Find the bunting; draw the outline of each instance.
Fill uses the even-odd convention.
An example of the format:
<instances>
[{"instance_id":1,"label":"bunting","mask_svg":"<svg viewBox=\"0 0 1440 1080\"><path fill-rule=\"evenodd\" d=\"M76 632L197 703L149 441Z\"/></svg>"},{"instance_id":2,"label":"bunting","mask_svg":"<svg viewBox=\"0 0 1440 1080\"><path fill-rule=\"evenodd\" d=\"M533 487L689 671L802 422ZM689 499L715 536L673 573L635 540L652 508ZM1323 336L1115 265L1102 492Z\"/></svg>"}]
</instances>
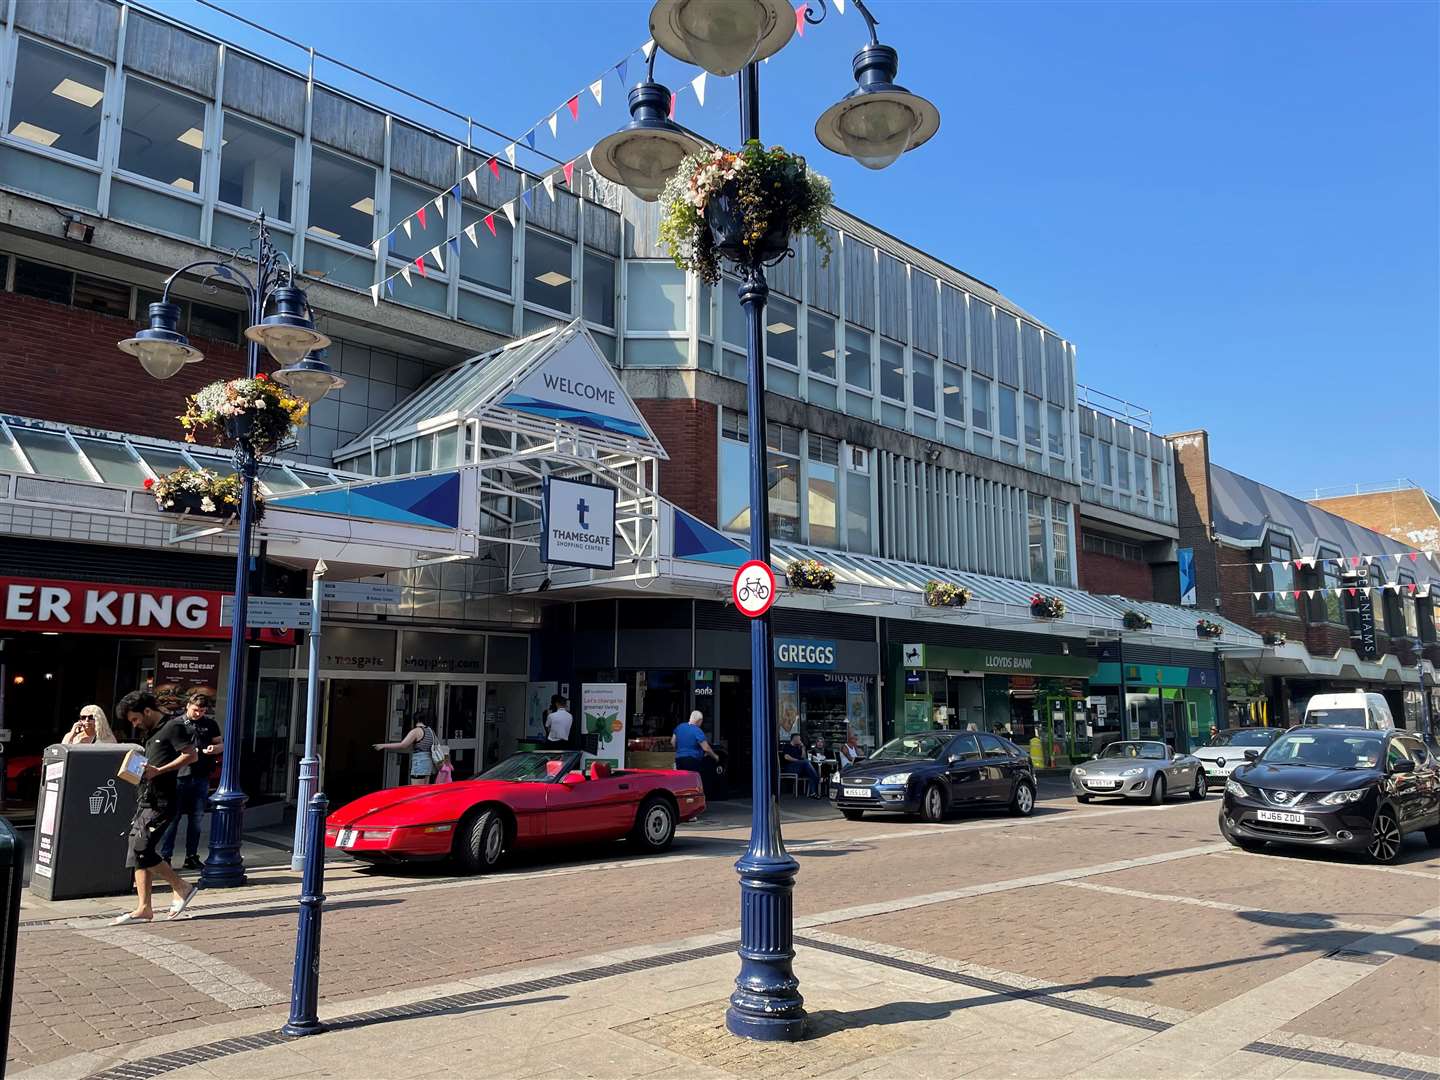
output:
<instances>
[{"instance_id":1,"label":"bunting","mask_svg":"<svg viewBox=\"0 0 1440 1080\"><path fill-rule=\"evenodd\" d=\"M588 88L597 106L603 106L603 79L597 79L590 84Z\"/></svg>"}]
</instances>

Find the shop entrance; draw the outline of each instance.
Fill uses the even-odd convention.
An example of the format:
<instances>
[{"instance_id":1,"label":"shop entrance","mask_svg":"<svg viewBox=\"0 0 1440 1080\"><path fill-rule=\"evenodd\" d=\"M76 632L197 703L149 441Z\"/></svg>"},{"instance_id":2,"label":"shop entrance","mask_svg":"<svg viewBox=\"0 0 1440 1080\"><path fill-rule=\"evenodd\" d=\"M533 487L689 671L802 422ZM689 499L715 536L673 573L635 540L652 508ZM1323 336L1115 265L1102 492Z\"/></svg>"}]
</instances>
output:
<instances>
[{"instance_id":1,"label":"shop entrance","mask_svg":"<svg viewBox=\"0 0 1440 1080\"><path fill-rule=\"evenodd\" d=\"M323 785L331 806L340 806L380 787L383 773L380 755L373 748L374 743L386 741L386 714L389 701L389 685L386 681L370 680L333 679L329 681L329 698L322 741Z\"/></svg>"}]
</instances>

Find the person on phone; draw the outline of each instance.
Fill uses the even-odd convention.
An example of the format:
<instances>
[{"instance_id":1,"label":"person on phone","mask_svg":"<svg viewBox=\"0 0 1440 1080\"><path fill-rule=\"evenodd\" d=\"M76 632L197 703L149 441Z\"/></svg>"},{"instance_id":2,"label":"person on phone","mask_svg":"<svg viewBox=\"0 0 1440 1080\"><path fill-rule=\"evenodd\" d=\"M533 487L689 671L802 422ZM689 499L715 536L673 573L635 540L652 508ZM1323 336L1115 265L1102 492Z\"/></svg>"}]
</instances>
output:
<instances>
[{"instance_id":1,"label":"person on phone","mask_svg":"<svg viewBox=\"0 0 1440 1080\"><path fill-rule=\"evenodd\" d=\"M91 704L83 707L80 711L80 717L62 739L62 745L106 743L116 743L117 739L103 710L99 705Z\"/></svg>"},{"instance_id":2,"label":"person on phone","mask_svg":"<svg viewBox=\"0 0 1440 1080\"><path fill-rule=\"evenodd\" d=\"M430 785L435 766L431 753L436 737L433 730L417 715L409 732L398 742L372 744L376 751L409 754L408 776L410 785Z\"/></svg>"},{"instance_id":3,"label":"person on phone","mask_svg":"<svg viewBox=\"0 0 1440 1080\"><path fill-rule=\"evenodd\" d=\"M181 822L186 821L186 855L182 869L203 870L204 864L199 857L200 834L209 793L215 760L222 752L223 742L218 724L210 717L211 699L206 693L196 690L189 695L183 715L194 731L200 756L190 765L181 769L177 783L177 813L162 837L160 851L165 863L171 864Z\"/></svg>"}]
</instances>

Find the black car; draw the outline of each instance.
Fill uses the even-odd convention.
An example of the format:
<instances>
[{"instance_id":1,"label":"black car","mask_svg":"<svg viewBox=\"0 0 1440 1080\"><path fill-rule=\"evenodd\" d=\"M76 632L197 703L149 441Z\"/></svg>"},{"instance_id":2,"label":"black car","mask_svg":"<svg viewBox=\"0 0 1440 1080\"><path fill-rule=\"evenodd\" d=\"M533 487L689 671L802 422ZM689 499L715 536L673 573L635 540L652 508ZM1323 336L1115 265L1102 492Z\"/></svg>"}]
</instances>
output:
<instances>
[{"instance_id":1,"label":"black car","mask_svg":"<svg viewBox=\"0 0 1440 1080\"><path fill-rule=\"evenodd\" d=\"M1306 726L1289 729L1260 754L1248 750L1248 763L1234 771L1227 783L1219 823L1222 835L1235 846L1253 850L1271 842L1365 852L1377 863L1394 863L1399 857L1406 832L1423 831L1429 844L1440 847L1440 764L1418 735L1404 731Z\"/></svg>"},{"instance_id":2,"label":"black car","mask_svg":"<svg viewBox=\"0 0 1440 1080\"><path fill-rule=\"evenodd\" d=\"M860 819L866 811L919 814L929 821L940 821L952 807L1005 807L1017 815L1029 815L1034 808L1036 789L1034 773L1029 755L1005 739L986 733L938 730L904 735L882 746L863 762L845 769L831 786L835 804L849 820Z\"/></svg>"}]
</instances>

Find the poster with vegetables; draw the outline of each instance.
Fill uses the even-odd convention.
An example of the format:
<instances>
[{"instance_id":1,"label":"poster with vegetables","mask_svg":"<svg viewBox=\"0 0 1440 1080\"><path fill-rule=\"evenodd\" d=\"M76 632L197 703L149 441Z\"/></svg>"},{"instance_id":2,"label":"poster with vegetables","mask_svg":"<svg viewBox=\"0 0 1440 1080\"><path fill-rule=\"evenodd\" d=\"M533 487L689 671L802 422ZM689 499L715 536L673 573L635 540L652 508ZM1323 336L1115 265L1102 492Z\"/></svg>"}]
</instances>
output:
<instances>
[{"instance_id":1,"label":"poster with vegetables","mask_svg":"<svg viewBox=\"0 0 1440 1080\"><path fill-rule=\"evenodd\" d=\"M625 750L627 688L625 683L593 683L582 685L581 700L581 715L582 731L585 736L595 736L596 750L585 755L587 760L594 759L603 761L615 768L624 768Z\"/></svg>"}]
</instances>

